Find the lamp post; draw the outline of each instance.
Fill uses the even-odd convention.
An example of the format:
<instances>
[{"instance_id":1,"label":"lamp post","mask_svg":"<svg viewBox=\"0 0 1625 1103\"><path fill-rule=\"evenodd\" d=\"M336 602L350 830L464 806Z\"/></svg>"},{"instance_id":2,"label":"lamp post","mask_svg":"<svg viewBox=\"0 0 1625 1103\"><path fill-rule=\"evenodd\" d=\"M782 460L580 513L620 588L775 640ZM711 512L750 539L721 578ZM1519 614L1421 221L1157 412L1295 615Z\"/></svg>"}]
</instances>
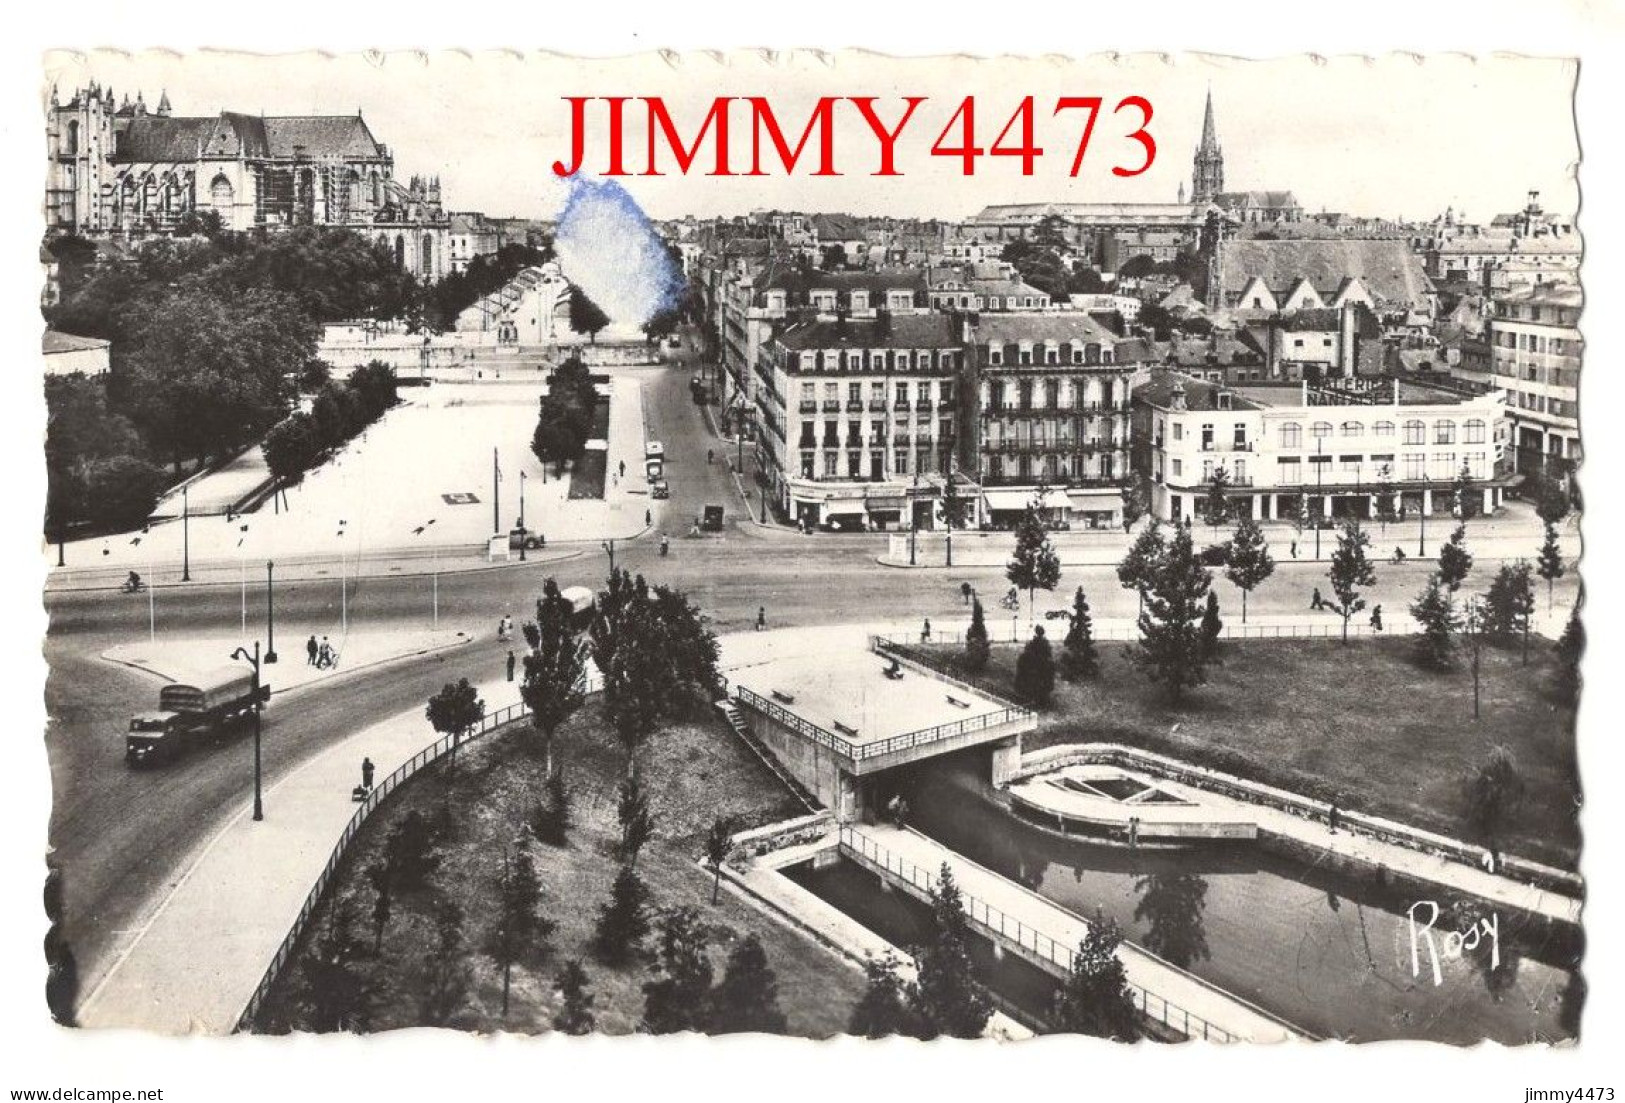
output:
<instances>
[{"instance_id":1,"label":"lamp post","mask_svg":"<svg viewBox=\"0 0 1625 1103\"><path fill-rule=\"evenodd\" d=\"M525 517L525 492L526 474L522 469L519 474L520 497L519 512L519 527L521 536L520 545L520 558L522 562L527 560L526 551L527 535Z\"/></svg>"},{"instance_id":2,"label":"lamp post","mask_svg":"<svg viewBox=\"0 0 1625 1103\"><path fill-rule=\"evenodd\" d=\"M493 447L493 490L492 494L493 524L492 530L493 534L500 533L501 528L500 523L499 495L500 471L497 448Z\"/></svg>"},{"instance_id":3,"label":"lamp post","mask_svg":"<svg viewBox=\"0 0 1625 1103\"><path fill-rule=\"evenodd\" d=\"M611 539L601 544L608 554L609 568L610 574L614 576L615 570L615 555L614 540Z\"/></svg>"},{"instance_id":4,"label":"lamp post","mask_svg":"<svg viewBox=\"0 0 1625 1103\"><path fill-rule=\"evenodd\" d=\"M1421 502L1419 507L1420 529L1418 553L1419 558L1426 558L1426 546L1425 541L1426 523L1430 502L1430 489L1424 481Z\"/></svg>"},{"instance_id":5,"label":"lamp post","mask_svg":"<svg viewBox=\"0 0 1625 1103\"><path fill-rule=\"evenodd\" d=\"M261 712L262 704L261 681L261 663L259 643L255 641L252 654L240 646L233 651L231 658L250 662L253 671L252 692L254 715L254 801L252 818L256 821L263 821L261 746Z\"/></svg>"},{"instance_id":6,"label":"lamp post","mask_svg":"<svg viewBox=\"0 0 1625 1103\"><path fill-rule=\"evenodd\" d=\"M438 547L431 539L432 557L432 623L434 628L438 629ZM423 536L438 519L432 518L413 532L415 536Z\"/></svg>"},{"instance_id":7,"label":"lamp post","mask_svg":"<svg viewBox=\"0 0 1625 1103\"><path fill-rule=\"evenodd\" d=\"M183 502L183 582L190 581L189 564L189 487L184 484L182 488Z\"/></svg>"},{"instance_id":8,"label":"lamp post","mask_svg":"<svg viewBox=\"0 0 1625 1103\"><path fill-rule=\"evenodd\" d=\"M1317 475L1317 505L1321 511L1322 515L1313 518L1315 526L1315 559L1319 561L1321 553L1321 521L1325 511L1325 500L1323 490L1323 475L1325 464L1330 457L1327 455L1318 454L1314 457Z\"/></svg>"},{"instance_id":9,"label":"lamp post","mask_svg":"<svg viewBox=\"0 0 1625 1103\"><path fill-rule=\"evenodd\" d=\"M274 645L274 561L268 560L266 564L267 580L266 602L267 606L267 642L264 662L268 664L275 664L278 660Z\"/></svg>"}]
</instances>

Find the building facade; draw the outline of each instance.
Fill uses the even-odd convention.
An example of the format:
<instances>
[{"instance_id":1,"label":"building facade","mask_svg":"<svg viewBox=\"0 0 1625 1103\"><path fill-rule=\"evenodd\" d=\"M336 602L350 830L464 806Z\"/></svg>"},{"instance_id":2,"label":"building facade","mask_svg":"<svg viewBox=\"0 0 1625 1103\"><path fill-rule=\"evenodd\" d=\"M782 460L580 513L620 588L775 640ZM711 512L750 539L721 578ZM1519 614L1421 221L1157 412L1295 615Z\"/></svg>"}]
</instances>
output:
<instances>
[{"instance_id":1,"label":"building facade","mask_svg":"<svg viewBox=\"0 0 1625 1103\"><path fill-rule=\"evenodd\" d=\"M1578 326L1583 297L1579 288L1565 283L1517 289L1494 298L1486 335L1492 375L1490 385L1505 392L1511 435L1518 469L1526 474L1549 470L1556 459L1570 466L1581 459L1577 401L1583 342Z\"/></svg>"},{"instance_id":2,"label":"building facade","mask_svg":"<svg viewBox=\"0 0 1625 1103\"><path fill-rule=\"evenodd\" d=\"M1151 482L1153 515L1167 521L1202 520L1217 470L1222 469L1230 510L1261 520L1301 520L1311 525L1341 518L1376 519L1378 496L1390 495L1395 514L1436 516L1454 512L1454 483L1465 464L1472 482L1470 510L1487 512L1498 507L1507 479L1497 445L1505 410L1498 392L1470 396L1393 380L1357 380L1335 386L1222 386L1161 370L1135 391L1136 464Z\"/></svg>"},{"instance_id":3,"label":"building facade","mask_svg":"<svg viewBox=\"0 0 1625 1103\"><path fill-rule=\"evenodd\" d=\"M175 233L200 215L213 214L229 232L325 225L348 228L387 246L406 270L425 280L437 279L449 271L449 219L442 207L438 179L415 177L405 185L395 180L391 150L376 140L361 115L269 117L226 112L204 117L174 116L166 93L151 113L140 96L115 107L112 92L93 86L76 92L64 105L54 92L47 116L48 154L46 204L49 234L134 238Z\"/></svg>"},{"instance_id":4,"label":"building facade","mask_svg":"<svg viewBox=\"0 0 1625 1103\"><path fill-rule=\"evenodd\" d=\"M934 313L895 315L883 311L870 319L828 318L792 323L764 343L755 366L759 441L768 490L787 519L811 527L876 530L943 526L947 480L954 475L958 401L964 359L957 319Z\"/></svg>"},{"instance_id":5,"label":"building facade","mask_svg":"<svg viewBox=\"0 0 1625 1103\"><path fill-rule=\"evenodd\" d=\"M982 487L983 519L995 528L1014 524L1032 501L1038 501L1050 523L1082 528L1117 528L1122 522L1122 486L1129 472L1131 378L1149 354L1143 341L1119 339L1083 311L1037 315L982 315L969 323L965 422L964 465Z\"/></svg>"}]
</instances>

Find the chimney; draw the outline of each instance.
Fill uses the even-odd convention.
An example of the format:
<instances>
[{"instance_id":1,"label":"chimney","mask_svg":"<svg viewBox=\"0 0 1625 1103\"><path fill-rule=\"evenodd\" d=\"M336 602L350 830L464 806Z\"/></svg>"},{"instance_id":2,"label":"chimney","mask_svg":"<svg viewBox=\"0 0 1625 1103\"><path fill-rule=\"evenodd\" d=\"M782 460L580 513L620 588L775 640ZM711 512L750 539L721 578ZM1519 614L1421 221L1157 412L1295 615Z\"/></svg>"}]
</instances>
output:
<instances>
[{"instance_id":1,"label":"chimney","mask_svg":"<svg viewBox=\"0 0 1625 1103\"><path fill-rule=\"evenodd\" d=\"M1183 411L1187 410L1186 392L1183 379L1176 374L1170 400L1169 411Z\"/></svg>"}]
</instances>

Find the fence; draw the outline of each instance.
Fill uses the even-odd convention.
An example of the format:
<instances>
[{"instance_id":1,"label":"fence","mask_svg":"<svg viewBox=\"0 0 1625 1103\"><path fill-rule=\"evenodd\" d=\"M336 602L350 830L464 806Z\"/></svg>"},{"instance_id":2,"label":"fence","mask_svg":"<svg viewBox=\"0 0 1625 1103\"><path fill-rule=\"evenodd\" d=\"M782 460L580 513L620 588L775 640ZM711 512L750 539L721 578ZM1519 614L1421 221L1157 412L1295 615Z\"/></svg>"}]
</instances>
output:
<instances>
[{"instance_id":1,"label":"fence","mask_svg":"<svg viewBox=\"0 0 1625 1103\"><path fill-rule=\"evenodd\" d=\"M1328 613L1325 623L1299 624L1239 624L1227 619L1221 628L1220 640L1295 639L1341 639L1343 634L1342 618ZM884 647L906 649L911 660L942 675L953 667L946 661L910 649L919 644L964 644L964 631L934 629L928 639L917 632L899 632L871 638ZM1412 635L1418 632L1414 620L1407 616L1384 617L1384 631L1374 630L1363 616L1351 619L1347 631L1350 638ZM1097 642L1137 642L1142 638L1137 623L1109 623L1096 620L1092 626L1092 638ZM990 643L1002 643L997 617L989 612L987 622ZM1025 610L1011 615L1024 628L1028 619ZM1057 631L1064 632L1069 620L1060 616ZM977 692L987 696L988 690L971 686ZM1016 639L1017 627L1012 627L1011 639Z\"/></svg>"},{"instance_id":2,"label":"fence","mask_svg":"<svg viewBox=\"0 0 1625 1103\"><path fill-rule=\"evenodd\" d=\"M1075 950L974 897L961 893L967 917L988 931L1008 940L1042 960L1054 965L1069 976L1074 968ZM1191 1038L1225 1042L1241 1040L1230 1032L1130 981L1125 981L1136 1008L1145 1018ZM929 894L936 882L930 873L898 856L850 826L842 826L839 836L841 846L865 863L897 876Z\"/></svg>"},{"instance_id":3,"label":"fence","mask_svg":"<svg viewBox=\"0 0 1625 1103\"><path fill-rule=\"evenodd\" d=\"M359 805L330 853L329 857L296 918L239 1018L237 1030L246 1029L260 1010L267 995L289 960L294 948L307 926L347 850L368 817L392 792L419 771L460 746L515 721L530 716L522 703L501 709L484 717L478 727L465 736L447 736L426 747L382 780ZM593 687L590 678L587 683L589 690Z\"/></svg>"}]
</instances>

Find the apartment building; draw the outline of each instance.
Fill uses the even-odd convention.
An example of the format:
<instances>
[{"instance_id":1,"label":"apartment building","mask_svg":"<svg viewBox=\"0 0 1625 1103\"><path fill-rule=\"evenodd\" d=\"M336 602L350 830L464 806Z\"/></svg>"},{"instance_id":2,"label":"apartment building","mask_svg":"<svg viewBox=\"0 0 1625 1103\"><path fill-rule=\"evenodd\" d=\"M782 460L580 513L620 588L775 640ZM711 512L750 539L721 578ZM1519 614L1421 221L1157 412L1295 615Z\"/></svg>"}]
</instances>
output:
<instances>
[{"instance_id":1,"label":"apartment building","mask_svg":"<svg viewBox=\"0 0 1625 1103\"><path fill-rule=\"evenodd\" d=\"M1565 283L1524 287L1495 297L1486 333L1491 373L1489 385L1504 391L1518 470L1526 474L1548 470L1555 459L1571 465L1581 458L1577 401L1583 342L1577 326L1584 296L1579 287Z\"/></svg>"}]
</instances>

